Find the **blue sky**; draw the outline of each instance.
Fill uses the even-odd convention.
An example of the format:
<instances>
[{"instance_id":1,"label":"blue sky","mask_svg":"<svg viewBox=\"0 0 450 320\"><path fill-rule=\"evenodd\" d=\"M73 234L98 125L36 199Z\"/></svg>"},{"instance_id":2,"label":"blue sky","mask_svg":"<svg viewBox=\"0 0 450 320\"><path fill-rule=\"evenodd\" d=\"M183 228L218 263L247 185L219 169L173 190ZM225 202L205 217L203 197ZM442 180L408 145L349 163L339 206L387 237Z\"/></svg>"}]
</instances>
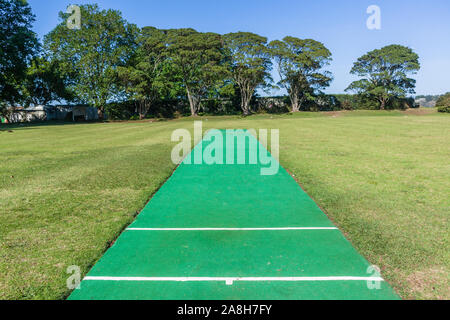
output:
<instances>
[{"instance_id":1,"label":"blue sky","mask_svg":"<svg viewBox=\"0 0 450 320\"><path fill-rule=\"evenodd\" d=\"M323 42L333 54L333 61L328 69L333 72L335 80L326 91L330 93L342 93L349 83L355 79L349 72L354 61L363 54L373 49L395 43L409 46L419 54L422 67L417 76L417 94L440 94L450 91L450 0L369 0L232 0L167 0L163 1L147 0L99 0L95 1L39 0L28 0L36 16L35 31L42 37L58 24L58 12L66 9L69 4L98 3L100 7L118 9L123 13L124 18L140 27L153 26L160 28L172 28L191 27L199 31L209 31L223 34L228 32L245 31L253 32L267 37L271 40L280 39L287 35L303 38L311 38ZM381 9L381 30L369 30L365 24L369 16L366 12L369 5L378 5Z\"/></svg>"}]
</instances>

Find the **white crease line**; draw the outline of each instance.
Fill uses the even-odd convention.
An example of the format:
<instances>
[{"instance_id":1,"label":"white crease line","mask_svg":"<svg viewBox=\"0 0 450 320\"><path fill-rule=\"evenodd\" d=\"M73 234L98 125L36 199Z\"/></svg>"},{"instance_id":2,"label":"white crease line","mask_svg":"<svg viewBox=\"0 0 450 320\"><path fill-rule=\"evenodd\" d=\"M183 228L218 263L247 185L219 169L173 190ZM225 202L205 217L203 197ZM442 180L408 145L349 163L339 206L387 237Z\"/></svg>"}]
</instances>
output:
<instances>
[{"instance_id":1,"label":"white crease line","mask_svg":"<svg viewBox=\"0 0 450 320\"><path fill-rule=\"evenodd\" d=\"M291 282L314 281L373 281L380 282L385 280L380 277L361 277L345 276L323 277L104 277L88 276L83 279L87 281L136 281L159 282L226 282L227 285L231 285L234 282L246 281L244 282Z\"/></svg>"},{"instance_id":2,"label":"white crease line","mask_svg":"<svg viewBox=\"0 0 450 320\"><path fill-rule=\"evenodd\" d=\"M300 230L336 230L339 228L333 227L287 227L285 228L129 228L125 230L130 231L279 231Z\"/></svg>"}]
</instances>

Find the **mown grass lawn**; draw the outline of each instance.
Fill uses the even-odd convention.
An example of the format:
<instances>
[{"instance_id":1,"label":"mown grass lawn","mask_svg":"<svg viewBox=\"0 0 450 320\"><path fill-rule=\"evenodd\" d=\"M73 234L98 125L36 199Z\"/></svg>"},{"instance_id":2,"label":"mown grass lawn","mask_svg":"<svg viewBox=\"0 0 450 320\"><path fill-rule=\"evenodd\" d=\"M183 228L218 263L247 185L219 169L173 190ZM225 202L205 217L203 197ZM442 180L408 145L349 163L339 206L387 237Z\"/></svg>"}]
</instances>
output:
<instances>
[{"instance_id":1,"label":"mown grass lawn","mask_svg":"<svg viewBox=\"0 0 450 320\"><path fill-rule=\"evenodd\" d=\"M306 113L295 115L256 115L248 118L230 117L203 117L204 128L269 128L280 129L281 162L343 231L355 247L372 263L381 266L383 275L403 298L427 299L450 298L449 280L450 262L449 226L450 208L450 115L416 112L376 112L362 111L324 114ZM193 129L192 118L165 122L135 122L65 125L0 126L0 236L0 299L63 299L71 292L66 288L67 266L78 265L86 273L121 232L175 168L170 159L173 144L170 140L172 131L179 128Z\"/></svg>"}]
</instances>

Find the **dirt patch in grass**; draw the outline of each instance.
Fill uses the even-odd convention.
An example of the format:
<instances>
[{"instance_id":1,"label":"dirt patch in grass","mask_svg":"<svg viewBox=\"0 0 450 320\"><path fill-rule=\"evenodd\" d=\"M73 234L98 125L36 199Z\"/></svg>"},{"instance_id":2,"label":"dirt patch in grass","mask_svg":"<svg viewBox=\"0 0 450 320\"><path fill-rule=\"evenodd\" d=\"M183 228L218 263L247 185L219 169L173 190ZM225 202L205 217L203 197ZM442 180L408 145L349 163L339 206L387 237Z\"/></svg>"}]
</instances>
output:
<instances>
[{"instance_id":1,"label":"dirt patch in grass","mask_svg":"<svg viewBox=\"0 0 450 320\"><path fill-rule=\"evenodd\" d=\"M419 115L417 116L431 114L436 113L436 110L432 108L421 108L417 109L408 109L402 112L407 115Z\"/></svg>"},{"instance_id":2,"label":"dirt patch in grass","mask_svg":"<svg viewBox=\"0 0 450 320\"><path fill-rule=\"evenodd\" d=\"M342 117L345 113L348 113L348 111L332 111L328 112L322 112L323 115L334 118Z\"/></svg>"},{"instance_id":3,"label":"dirt patch in grass","mask_svg":"<svg viewBox=\"0 0 450 320\"><path fill-rule=\"evenodd\" d=\"M450 300L450 289L449 272L445 270L445 268L434 267L423 271L419 271L415 272L408 276L407 280L409 287L410 298L416 297L418 296L423 299L429 299ZM446 286L442 286L443 282L448 284Z\"/></svg>"}]
</instances>

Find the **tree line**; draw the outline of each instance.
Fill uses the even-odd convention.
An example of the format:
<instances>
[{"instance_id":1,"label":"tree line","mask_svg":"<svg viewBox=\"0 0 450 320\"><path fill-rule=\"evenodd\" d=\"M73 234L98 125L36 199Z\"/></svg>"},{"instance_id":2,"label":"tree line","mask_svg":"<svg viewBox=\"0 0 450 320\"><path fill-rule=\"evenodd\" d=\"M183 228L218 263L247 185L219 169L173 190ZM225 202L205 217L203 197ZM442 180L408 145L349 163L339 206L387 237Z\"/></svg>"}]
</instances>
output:
<instances>
[{"instance_id":1,"label":"tree line","mask_svg":"<svg viewBox=\"0 0 450 320\"><path fill-rule=\"evenodd\" d=\"M80 5L82 21L80 29L68 28L67 23L70 14L60 12L60 23L39 43L31 28L35 18L28 4L22 0L0 0L0 113L7 118L16 105L45 104L57 101L88 104L97 107L101 115L114 106L132 105L140 118L145 118L154 107L164 101L186 101L189 113L194 116L202 112L210 101L232 101L245 116L252 112L252 103L259 90L269 92L273 89L282 88L287 92L290 112L297 112L318 104L339 104L338 108L345 108L349 96L327 96L322 92L333 81L333 75L326 69L332 62L332 53L319 41L288 36L283 39L269 42L267 38L250 32L239 32L222 35L209 32L198 32L191 28L162 30L152 27L140 28L124 19L118 10L101 10L97 4ZM355 62L351 72L361 79L350 84L347 90L356 93L357 101L365 101L379 109L396 107L395 102L414 93L415 80L410 77L420 69L419 56L410 48L399 45L391 45L366 53ZM271 76L275 71L280 80L276 84Z\"/></svg>"}]
</instances>

